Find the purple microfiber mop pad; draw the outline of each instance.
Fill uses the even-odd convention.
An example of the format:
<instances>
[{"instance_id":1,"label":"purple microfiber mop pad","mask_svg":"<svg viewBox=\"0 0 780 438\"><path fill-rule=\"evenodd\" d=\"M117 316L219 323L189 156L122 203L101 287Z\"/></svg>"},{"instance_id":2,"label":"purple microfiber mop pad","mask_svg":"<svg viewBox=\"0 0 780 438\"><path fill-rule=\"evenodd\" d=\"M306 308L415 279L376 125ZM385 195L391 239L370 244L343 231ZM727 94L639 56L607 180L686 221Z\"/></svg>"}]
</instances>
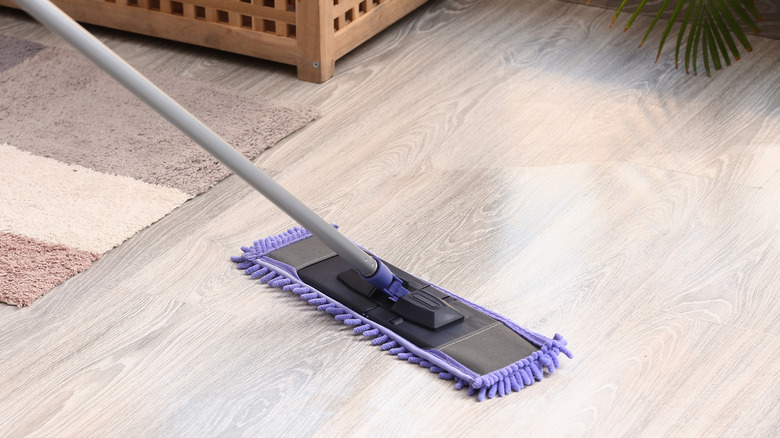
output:
<instances>
[{"instance_id":1,"label":"purple microfiber mop pad","mask_svg":"<svg viewBox=\"0 0 780 438\"><path fill-rule=\"evenodd\" d=\"M243 254L231 258L246 274L267 284L296 294L319 310L331 315L348 326L353 327L353 332L372 339L371 344L401 359L428 369L442 379L455 381L455 389L468 388L469 395L476 395L478 400L506 395L543 379L545 367L550 374L560 366L558 355L562 353L570 358L574 357L566 347L567 343L561 335L557 334L551 339L525 329L502 316L434 285L437 289L501 323L538 348L527 357L488 373L480 374L470 369L439 349L431 348L422 348L395 332L359 314L348 307L303 282L294 267L267 256L272 252L312 237L311 233L299 226L284 233L256 241L251 247L242 247Z\"/></svg>"}]
</instances>

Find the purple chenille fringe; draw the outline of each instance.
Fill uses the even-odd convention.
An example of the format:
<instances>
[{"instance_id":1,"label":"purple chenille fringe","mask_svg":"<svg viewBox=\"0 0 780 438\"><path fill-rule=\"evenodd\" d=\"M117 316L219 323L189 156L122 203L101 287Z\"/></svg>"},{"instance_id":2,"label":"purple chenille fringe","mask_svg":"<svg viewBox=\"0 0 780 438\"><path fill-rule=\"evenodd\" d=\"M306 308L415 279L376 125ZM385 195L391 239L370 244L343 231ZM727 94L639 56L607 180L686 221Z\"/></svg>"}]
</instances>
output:
<instances>
[{"instance_id":1,"label":"purple chenille fringe","mask_svg":"<svg viewBox=\"0 0 780 438\"><path fill-rule=\"evenodd\" d=\"M497 396L503 396L542 380L544 366L551 374L560 366L558 356L561 352L571 359L573 354L566 348L567 343L561 335L557 334L551 339L525 329L505 317L440 288L444 292L499 321L540 348L530 356L501 369L484 375L478 375L439 350L423 350L392 331L354 313L350 309L302 282L293 268L265 256L272 251L312 236L308 231L300 227L296 227L281 234L256 241L251 247L242 247L243 255L230 257L247 275L271 286L295 293L319 310L327 313L349 326L353 326L353 333L372 338L371 345L378 346L401 359L421 366L437 374L441 379L454 380L457 391L467 386L469 395L476 395L479 401Z\"/></svg>"}]
</instances>

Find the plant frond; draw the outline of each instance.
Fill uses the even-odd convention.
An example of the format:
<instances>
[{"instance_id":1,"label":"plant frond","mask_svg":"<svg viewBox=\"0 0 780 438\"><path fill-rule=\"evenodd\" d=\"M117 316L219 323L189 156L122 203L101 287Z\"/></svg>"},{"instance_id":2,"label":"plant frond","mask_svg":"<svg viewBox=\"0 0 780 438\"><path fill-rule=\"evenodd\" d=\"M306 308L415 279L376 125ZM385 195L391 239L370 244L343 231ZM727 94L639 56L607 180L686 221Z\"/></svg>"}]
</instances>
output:
<instances>
[{"instance_id":1,"label":"plant frond","mask_svg":"<svg viewBox=\"0 0 780 438\"><path fill-rule=\"evenodd\" d=\"M656 58L657 63L666 42L678 19L682 14L675 51L675 66L679 67L682 47L685 40L684 63L688 74L692 68L694 76L698 73L697 61L700 53L707 76L711 75L711 65L716 71L723 68L723 63L727 66L731 65L731 57L738 61L740 57L737 41L750 53L752 48L739 22L756 34L760 31L755 21L762 22L761 15L751 0L676 0L674 9L661 37ZM647 29L639 45L643 45L670 4L673 0L665 0L660 4L660 8ZM648 1L640 0L625 27L626 31L632 26ZM630 0L623 0L616 11L610 28L616 21Z\"/></svg>"},{"instance_id":2,"label":"plant frond","mask_svg":"<svg viewBox=\"0 0 780 438\"><path fill-rule=\"evenodd\" d=\"M633 23L638 16L641 10L643 9L647 2L647 0L641 0L635 11L630 18L623 31L627 31L628 29Z\"/></svg>"},{"instance_id":3,"label":"plant frond","mask_svg":"<svg viewBox=\"0 0 780 438\"><path fill-rule=\"evenodd\" d=\"M731 6L734 11L752 32L756 33L757 35L760 31L757 25L750 16L745 9L748 4L752 4L752 0L728 0Z\"/></svg>"},{"instance_id":4,"label":"plant frond","mask_svg":"<svg viewBox=\"0 0 780 438\"><path fill-rule=\"evenodd\" d=\"M741 44L748 52L752 51L752 47L748 41L746 36L733 14L724 13L729 10L724 0L716 0L721 10L724 11L723 16L734 34L735 37L739 40Z\"/></svg>"},{"instance_id":5,"label":"plant frond","mask_svg":"<svg viewBox=\"0 0 780 438\"><path fill-rule=\"evenodd\" d=\"M680 0L677 4L670 19L662 36L661 42L660 42L655 62L657 62L659 58L666 40L683 7L688 0ZM679 52L677 52L675 58L675 62L677 65L677 61ZM649 29L645 36L645 40L651 31ZM682 35L683 30L681 30Z\"/></svg>"},{"instance_id":6,"label":"plant frond","mask_svg":"<svg viewBox=\"0 0 780 438\"><path fill-rule=\"evenodd\" d=\"M644 36L642 40L639 45L640 49L644 43L652 30L665 10L671 0L664 0L659 10ZM627 25L626 29L629 27Z\"/></svg>"},{"instance_id":7,"label":"plant frond","mask_svg":"<svg viewBox=\"0 0 780 438\"><path fill-rule=\"evenodd\" d=\"M739 51L728 29L728 27L724 19L723 9L726 7L722 0L710 0L710 3L713 4L712 9L714 15L721 34L735 59L736 60L740 59ZM726 21L729 19L726 16ZM731 16L732 20L733 16ZM744 33L742 33L743 37Z\"/></svg>"},{"instance_id":8,"label":"plant frond","mask_svg":"<svg viewBox=\"0 0 780 438\"><path fill-rule=\"evenodd\" d=\"M702 32L703 26L702 26L704 14L701 13L704 6L704 0L699 0L697 9L695 13L696 17L695 34L693 44L693 51L691 60L693 68L693 74L696 75L698 74L697 65L697 60L698 58L697 53L700 46L699 43ZM694 27L691 30L692 34L694 31ZM703 40L701 44L704 44Z\"/></svg>"},{"instance_id":9,"label":"plant frond","mask_svg":"<svg viewBox=\"0 0 780 438\"><path fill-rule=\"evenodd\" d=\"M701 33L702 31L702 53L704 68L705 66L706 76L711 77L710 66L708 52L709 44L711 33L709 27L709 23L703 16L702 19L703 23Z\"/></svg>"},{"instance_id":10,"label":"plant frond","mask_svg":"<svg viewBox=\"0 0 780 438\"><path fill-rule=\"evenodd\" d=\"M684 16L678 36L676 45L675 54L675 68L679 68L679 58L680 50L682 46L682 42L684 37L686 28L691 21L693 15L694 9L693 5L689 5ZM689 44L686 48L685 62L686 66L686 73L687 71L687 56L688 50ZM675 23L670 22L668 27L670 28ZM680 3L686 3L688 0L681 0ZM690 1L695 4L695 0ZM660 57L660 52L656 58Z\"/></svg>"},{"instance_id":11,"label":"plant frond","mask_svg":"<svg viewBox=\"0 0 780 438\"><path fill-rule=\"evenodd\" d=\"M730 66L731 62L728 54L728 50L721 34L719 33L717 20L712 17L717 15L717 10L712 8L713 0L708 0L711 6L712 12L708 11L707 17L709 21L710 32L713 37L710 43L712 48L715 48L715 43L717 44L717 48L720 52L719 53L716 49L713 55L714 60L718 61L715 65L717 70L719 70L720 56L722 54L726 66Z\"/></svg>"}]
</instances>

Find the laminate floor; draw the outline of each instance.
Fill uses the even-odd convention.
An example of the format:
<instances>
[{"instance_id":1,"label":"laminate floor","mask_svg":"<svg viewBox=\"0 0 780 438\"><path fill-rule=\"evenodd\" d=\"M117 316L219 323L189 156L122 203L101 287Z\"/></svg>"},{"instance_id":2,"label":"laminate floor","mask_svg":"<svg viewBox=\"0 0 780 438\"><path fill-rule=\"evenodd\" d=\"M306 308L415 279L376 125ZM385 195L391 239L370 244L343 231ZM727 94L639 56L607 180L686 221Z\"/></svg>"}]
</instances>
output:
<instances>
[{"instance_id":1,"label":"laminate floor","mask_svg":"<svg viewBox=\"0 0 780 438\"><path fill-rule=\"evenodd\" d=\"M543 381L510 396L479 403L423 369L395 359L301 301L243 276L228 259L243 245L293 226L291 220L233 176L100 258L88 271L59 286L29 308L0 307L2 383L0 387L0 436L29 436L780 436L780 119L780 41L750 37L755 51L711 78L687 76L674 68L671 53L653 65L655 43L637 51L636 38L608 28L612 12L551 0L433 0L336 63L336 76L321 86L297 81L292 67L94 27L105 42L142 71L160 71L226 85L240 91L319 107L323 116L262 155L255 163L350 237L402 268L506 315L522 325L547 335L563 333L576 357ZM65 44L17 11L1 10L0 29L7 33L57 47Z\"/></svg>"}]
</instances>

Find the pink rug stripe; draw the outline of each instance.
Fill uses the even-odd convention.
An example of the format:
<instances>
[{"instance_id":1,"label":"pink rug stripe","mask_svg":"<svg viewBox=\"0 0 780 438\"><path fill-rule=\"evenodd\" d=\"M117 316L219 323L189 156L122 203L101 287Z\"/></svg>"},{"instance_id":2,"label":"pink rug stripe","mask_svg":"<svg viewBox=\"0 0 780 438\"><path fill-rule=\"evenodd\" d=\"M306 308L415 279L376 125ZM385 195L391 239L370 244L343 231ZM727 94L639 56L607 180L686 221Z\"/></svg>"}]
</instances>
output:
<instances>
[{"instance_id":1,"label":"pink rug stripe","mask_svg":"<svg viewBox=\"0 0 780 438\"><path fill-rule=\"evenodd\" d=\"M30 304L37 298L58 284L88 268L99 255L67 247L63 245L46 243L38 240L5 232L0 232L0 301L17 306L26 306Z\"/></svg>"}]
</instances>

